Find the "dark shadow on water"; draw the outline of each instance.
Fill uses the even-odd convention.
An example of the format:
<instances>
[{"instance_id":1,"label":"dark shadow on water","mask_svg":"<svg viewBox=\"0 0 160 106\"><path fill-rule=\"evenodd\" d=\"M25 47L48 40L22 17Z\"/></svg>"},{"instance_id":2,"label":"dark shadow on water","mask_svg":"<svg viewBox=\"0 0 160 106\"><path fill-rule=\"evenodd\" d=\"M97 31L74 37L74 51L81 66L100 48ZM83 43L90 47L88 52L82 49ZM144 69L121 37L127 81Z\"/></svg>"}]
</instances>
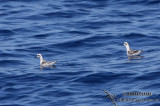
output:
<instances>
[{"instance_id":1,"label":"dark shadow on water","mask_svg":"<svg viewBox=\"0 0 160 106\"><path fill-rule=\"evenodd\" d=\"M143 57L145 56L128 56L128 62L142 62L141 59L145 58Z\"/></svg>"},{"instance_id":2,"label":"dark shadow on water","mask_svg":"<svg viewBox=\"0 0 160 106\"><path fill-rule=\"evenodd\" d=\"M41 70L46 69L51 69L56 68L56 65L49 65L51 66L47 66L43 67L45 66L40 66L40 68Z\"/></svg>"}]
</instances>

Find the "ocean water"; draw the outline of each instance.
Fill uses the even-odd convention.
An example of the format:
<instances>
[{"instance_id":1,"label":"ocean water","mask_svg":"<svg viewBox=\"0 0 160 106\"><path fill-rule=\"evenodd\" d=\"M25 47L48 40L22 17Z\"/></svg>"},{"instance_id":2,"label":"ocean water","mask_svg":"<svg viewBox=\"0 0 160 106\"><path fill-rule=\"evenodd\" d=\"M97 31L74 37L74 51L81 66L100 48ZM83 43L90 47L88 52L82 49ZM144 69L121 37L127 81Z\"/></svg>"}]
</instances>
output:
<instances>
[{"instance_id":1,"label":"ocean water","mask_svg":"<svg viewBox=\"0 0 160 106\"><path fill-rule=\"evenodd\" d=\"M117 99L125 98L142 99L160 99L160 33L160 0L0 0L0 84L0 106L114 106L110 99L106 97L106 93L102 92L105 90L111 94L116 95L115 100L117 106L160 106L160 101L117 101ZM123 44L125 41L129 42L131 48L140 50L143 49L144 51L141 59L128 59L126 55L126 49ZM58 60L56 67L40 69L39 60L36 56L40 52L47 61ZM127 92L130 93L138 92L143 93L145 92L152 93L152 96L142 95L144 96L137 95L127 96L123 94Z\"/></svg>"}]
</instances>

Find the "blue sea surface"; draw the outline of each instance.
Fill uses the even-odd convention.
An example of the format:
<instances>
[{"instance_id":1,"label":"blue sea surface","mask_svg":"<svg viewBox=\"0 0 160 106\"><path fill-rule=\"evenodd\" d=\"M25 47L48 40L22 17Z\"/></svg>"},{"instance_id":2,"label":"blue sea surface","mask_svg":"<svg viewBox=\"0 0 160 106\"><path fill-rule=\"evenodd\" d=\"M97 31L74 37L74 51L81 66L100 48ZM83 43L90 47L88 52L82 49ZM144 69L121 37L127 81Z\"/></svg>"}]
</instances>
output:
<instances>
[{"instance_id":1,"label":"blue sea surface","mask_svg":"<svg viewBox=\"0 0 160 106\"><path fill-rule=\"evenodd\" d=\"M115 106L109 98L104 96L108 95L103 90L108 91L111 95L116 95L115 100L117 106L160 106L160 100L156 101L117 101L117 99L129 98L138 99L160 99L160 17L160 0L0 0L0 106ZM143 58L139 59L128 59L125 46L122 44L127 41L133 49L144 50L142 54ZM40 69L39 58L35 57L40 52L47 61L58 60L56 67ZM153 94L151 96L143 95L132 96L128 95L123 95L128 92L139 92L141 93L148 92Z\"/></svg>"}]
</instances>

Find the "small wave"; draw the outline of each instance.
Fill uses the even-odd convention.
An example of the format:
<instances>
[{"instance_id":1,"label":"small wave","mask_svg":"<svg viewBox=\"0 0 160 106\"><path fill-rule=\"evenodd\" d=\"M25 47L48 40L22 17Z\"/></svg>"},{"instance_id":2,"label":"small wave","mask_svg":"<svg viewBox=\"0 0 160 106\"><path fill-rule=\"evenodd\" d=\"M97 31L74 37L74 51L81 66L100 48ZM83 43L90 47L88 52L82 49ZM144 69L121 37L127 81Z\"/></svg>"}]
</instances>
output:
<instances>
[{"instance_id":1,"label":"small wave","mask_svg":"<svg viewBox=\"0 0 160 106\"><path fill-rule=\"evenodd\" d=\"M0 35L3 36L9 36L15 34L14 31L7 29L0 29Z\"/></svg>"},{"instance_id":2,"label":"small wave","mask_svg":"<svg viewBox=\"0 0 160 106\"><path fill-rule=\"evenodd\" d=\"M16 60L2 60L0 61L2 66L4 67L9 66L21 65L25 65L25 62L24 61Z\"/></svg>"},{"instance_id":3,"label":"small wave","mask_svg":"<svg viewBox=\"0 0 160 106\"><path fill-rule=\"evenodd\" d=\"M160 3L160 0L148 0L146 4L151 5L157 4L156 5Z\"/></svg>"},{"instance_id":4,"label":"small wave","mask_svg":"<svg viewBox=\"0 0 160 106\"><path fill-rule=\"evenodd\" d=\"M9 53L0 53L0 57L8 57L6 58L13 57L24 57L26 55L21 54Z\"/></svg>"},{"instance_id":5,"label":"small wave","mask_svg":"<svg viewBox=\"0 0 160 106\"><path fill-rule=\"evenodd\" d=\"M93 36L91 37L85 38L77 40L71 40L66 42L54 44L55 45L51 44L53 45L47 45L50 47L56 46L57 47L58 46L63 48L70 47L71 48L84 46L85 47L90 47L95 46L93 47L98 46L100 46L101 43L97 43L100 42L102 40L108 39L107 40L114 38L113 36Z\"/></svg>"},{"instance_id":6,"label":"small wave","mask_svg":"<svg viewBox=\"0 0 160 106\"><path fill-rule=\"evenodd\" d=\"M43 47L37 46L33 47L30 47L26 49L31 52L32 50L32 52L34 51L41 52L39 53L44 52L50 52L54 51L50 48Z\"/></svg>"},{"instance_id":7,"label":"small wave","mask_svg":"<svg viewBox=\"0 0 160 106\"><path fill-rule=\"evenodd\" d=\"M73 18L77 16L81 16L86 14L86 13L75 11L63 11L65 12L60 11L58 12L53 12L42 14L43 16L55 18Z\"/></svg>"},{"instance_id":8,"label":"small wave","mask_svg":"<svg viewBox=\"0 0 160 106\"><path fill-rule=\"evenodd\" d=\"M30 53L34 51L26 48L27 49L21 49L15 48L17 49L13 49L17 52L22 52L25 53L27 52Z\"/></svg>"},{"instance_id":9,"label":"small wave","mask_svg":"<svg viewBox=\"0 0 160 106\"><path fill-rule=\"evenodd\" d=\"M13 31L18 33L29 32L34 32L36 31L32 30L26 28L20 27L22 28L17 28L13 29Z\"/></svg>"},{"instance_id":10,"label":"small wave","mask_svg":"<svg viewBox=\"0 0 160 106\"><path fill-rule=\"evenodd\" d=\"M93 55L85 56L83 57L87 59L96 58L107 58L105 57L110 55L111 56L113 54L95 54Z\"/></svg>"},{"instance_id":11,"label":"small wave","mask_svg":"<svg viewBox=\"0 0 160 106\"><path fill-rule=\"evenodd\" d=\"M9 13L0 13L0 16L3 17L9 15ZM3 9L1 10L0 11L5 11Z\"/></svg>"},{"instance_id":12,"label":"small wave","mask_svg":"<svg viewBox=\"0 0 160 106\"><path fill-rule=\"evenodd\" d=\"M160 3L160 1L158 0L135 0L129 1L121 0L123 1L119 1L122 5L126 4L127 5L154 5ZM115 2L117 2L116 0Z\"/></svg>"},{"instance_id":13,"label":"small wave","mask_svg":"<svg viewBox=\"0 0 160 106\"><path fill-rule=\"evenodd\" d=\"M134 39L147 37L149 36L143 34L137 33L131 33L129 34L123 35L122 37L129 39L131 38Z\"/></svg>"},{"instance_id":14,"label":"small wave","mask_svg":"<svg viewBox=\"0 0 160 106\"><path fill-rule=\"evenodd\" d=\"M133 22L128 21L109 21L105 23L110 24L129 24Z\"/></svg>"},{"instance_id":15,"label":"small wave","mask_svg":"<svg viewBox=\"0 0 160 106\"><path fill-rule=\"evenodd\" d=\"M120 13L119 17L120 16L129 18L127 17L138 17L139 18L145 16L139 13ZM126 23L130 23L132 22L127 22L126 20Z\"/></svg>"},{"instance_id":16,"label":"small wave","mask_svg":"<svg viewBox=\"0 0 160 106\"><path fill-rule=\"evenodd\" d=\"M138 4L136 5L140 4L144 4L148 1L144 0L142 0L136 1L138 0L126 1L124 0L120 3L124 3L128 5L134 5Z\"/></svg>"},{"instance_id":17,"label":"small wave","mask_svg":"<svg viewBox=\"0 0 160 106\"><path fill-rule=\"evenodd\" d=\"M5 0L0 0L0 2L12 2L10 1L15 2L28 2L26 3L30 2L34 2L36 0L27 0L29 1L21 0L7 0L3 1ZM40 0L40 1L41 1L42 0Z\"/></svg>"},{"instance_id":18,"label":"small wave","mask_svg":"<svg viewBox=\"0 0 160 106\"><path fill-rule=\"evenodd\" d=\"M31 15L19 18L20 19L33 20L44 20L46 18L44 16L39 14L40 15Z\"/></svg>"},{"instance_id":19,"label":"small wave","mask_svg":"<svg viewBox=\"0 0 160 106\"><path fill-rule=\"evenodd\" d=\"M157 83L150 84L141 88L145 89L155 89L159 88L160 85L159 82Z\"/></svg>"},{"instance_id":20,"label":"small wave","mask_svg":"<svg viewBox=\"0 0 160 106\"><path fill-rule=\"evenodd\" d=\"M39 94L39 96L50 96L50 94L53 94L55 98L56 97L69 96L73 95L74 93L73 92L62 90L64 91L60 90L55 90L57 91L51 90L46 90L48 91L44 91Z\"/></svg>"},{"instance_id":21,"label":"small wave","mask_svg":"<svg viewBox=\"0 0 160 106\"><path fill-rule=\"evenodd\" d=\"M75 80L74 81L74 82L78 82L90 84L97 84L104 83L112 81L113 83L114 80L121 79L123 77L128 77L132 75L135 75L130 73L117 74L110 72L100 72L102 73L91 74L81 77Z\"/></svg>"},{"instance_id":22,"label":"small wave","mask_svg":"<svg viewBox=\"0 0 160 106\"><path fill-rule=\"evenodd\" d=\"M40 39L44 39L52 35L48 33L44 34L37 34L32 36L32 37Z\"/></svg>"},{"instance_id":23,"label":"small wave","mask_svg":"<svg viewBox=\"0 0 160 106\"><path fill-rule=\"evenodd\" d=\"M83 2L85 3L81 2L77 3L77 1L73 6L84 8L96 8L100 7L101 8L106 6L106 4L103 0L101 1L97 1L93 0L89 2Z\"/></svg>"},{"instance_id":24,"label":"small wave","mask_svg":"<svg viewBox=\"0 0 160 106\"><path fill-rule=\"evenodd\" d=\"M152 73L147 73L142 75L135 78L136 81L139 81L144 80L142 81L154 80L158 78L159 78L160 74L160 72L150 72Z\"/></svg>"},{"instance_id":25,"label":"small wave","mask_svg":"<svg viewBox=\"0 0 160 106\"><path fill-rule=\"evenodd\" d=\"M84 35L88 35L92 33L81 31L67 31L63 33L73 34Z\"/></svg>"}]
</instances>

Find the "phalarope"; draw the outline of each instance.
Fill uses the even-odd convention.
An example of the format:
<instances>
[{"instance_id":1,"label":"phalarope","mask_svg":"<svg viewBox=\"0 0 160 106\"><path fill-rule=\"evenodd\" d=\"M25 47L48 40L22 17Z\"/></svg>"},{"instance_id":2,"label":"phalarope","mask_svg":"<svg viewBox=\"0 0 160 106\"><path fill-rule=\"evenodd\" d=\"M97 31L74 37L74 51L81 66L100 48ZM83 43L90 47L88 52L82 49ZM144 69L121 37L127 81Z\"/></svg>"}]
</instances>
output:
<instances>
[{"instance_id":1,"label":"phalarope","mask_svg":"<svg viewBox=\"0 0 160 106\"><path fill-rule=\"evenodd\" d=\"M40 64L42 67L46 67L54 65L57 61L48 61L44 60L41 54L37 54L37 57L40 58Z\"/></svg>"},{"instance_id":2,"label":"phalarope","mask_svg":"<svg viewBox=\"0 0 160 106\"><path fill-rule=\"evenodd\" d=\"M134 50L130 48L128 42L124 42L124 44L126 47L127 52L127 56L139 56L142 51L143 53L143 50Z\"/></svg>"}]
</instances>

